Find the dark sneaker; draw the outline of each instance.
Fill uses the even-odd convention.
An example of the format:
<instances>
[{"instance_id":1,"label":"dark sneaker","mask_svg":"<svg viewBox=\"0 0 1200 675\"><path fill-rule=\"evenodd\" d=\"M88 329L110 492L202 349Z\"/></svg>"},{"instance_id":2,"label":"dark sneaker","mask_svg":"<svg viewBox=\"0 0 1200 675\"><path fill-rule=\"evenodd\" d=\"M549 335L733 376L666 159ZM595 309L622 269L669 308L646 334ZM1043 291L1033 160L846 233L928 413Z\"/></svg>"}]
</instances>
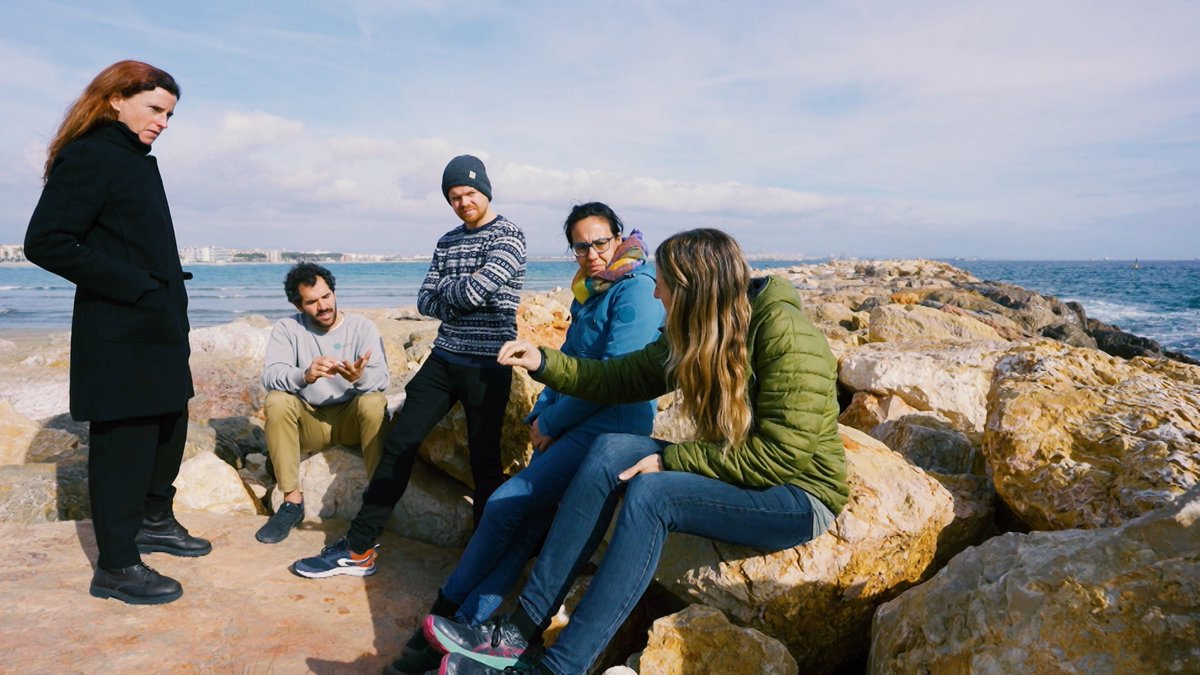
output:
<instances>
[{"instance_id":1,"label":"dark sneaker","mask_svg":"<svg viewBox=\"0 0 1200 675\"><path fill-rule=\"evenodd\" d=\"M288 501L284 501L277 512L271 516L265 524L257 531L255 536L258 541L264 543L278 543L286 539L291 530L297 526L304 518L304 512L303 503L297 504Z\"/></svg>"},{"instance_id":2,"label":"dark sneaker","mask_svg":"<svg viewBox=\"0 0 1200 675\"><path fill-rule=\"evenodd\" d=\"M297 575L309 578L322 578L341 575L360 576L368 576L376 572L376 553L377 545L367 552L360 554L350 551L347 540L343 538L331 546L325 547L318 556L306 558L294 562L290 569Z\"/></svg>"},{"instance_id":3,"label":"dark sneaker","mask_svg":"<svg viewBox=\"0 0 1200 675\"><path fill-rule=\"evenodd\" d=\"M536 664L528 664L522 661L510 666L499 669L480 662L469 656L453 653L444 656L438 668L435 672L439 675L500 675L518 673L525 675L549 675L549 671Z\"/></svg>"},{"instance_id":4,"label":"dark sneaker","mask_svg":"<svg viewBox=\"0 0 1200 675\"><path fill-rule=\"evenodd\" d=\"M429 646L419 650L409 650L383 670L385 675L422 675L430 671L437 671L444 655Z\"/></svg>"},{"instance_id":5,"label":"dark sneaker","mask_svg":"<svg viewBox=\"0 0 1200 675\"><path fill-rule=\"evenodd\" d=\"M160 574L142 563L128 567L113 569L96 568L90 588L90 595L100 598L115 598L130 604L144 605L168 603L177 599L182 595L182 588L178 581Z\"/></svg>"},{"instance_id":6,"label":"dark sneaker","mask_svg":"<svg viewBox=\"0 0 1200 675\"><path fill-rule=\"evenodd\" d=\"M177 556L192 557L207 555L212 549L211 543L205 539L193 536L171 515L158 519L145 518L134 540L140 553L162 552Z\"/></svg>"},{"instance_id":7,"label":"dark sneaker","mask_svg":"<svg viewBox=\"0 0 1200 675\"><path fill-rule=\"evenodd\" d=\"M474 626L429 614L424 621L423 626L427 638L433 647L447 654L461 654L496 669L502 669L515 664L520 656L529 647L528 641L517 628L505 619L496 619Z\"/></svg>"}]
</instances>

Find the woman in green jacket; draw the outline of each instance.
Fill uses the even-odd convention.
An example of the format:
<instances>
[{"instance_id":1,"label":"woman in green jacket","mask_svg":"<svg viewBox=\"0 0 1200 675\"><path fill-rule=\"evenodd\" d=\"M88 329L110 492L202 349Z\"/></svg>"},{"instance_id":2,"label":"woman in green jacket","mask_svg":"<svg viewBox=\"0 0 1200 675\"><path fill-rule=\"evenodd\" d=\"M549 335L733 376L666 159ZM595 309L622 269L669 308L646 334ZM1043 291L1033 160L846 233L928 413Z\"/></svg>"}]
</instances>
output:
<instances>
[{"instance_id":1,"label":"woman in green jacket","mask_svg":"<svg viewBox=\"0 0 1200 675\"><path fill-rule=\"evenodd\" d=\"M657 295L668 313L663 336L640 351L604 362L571 357L518 340L504 344L497 357L502 364L525 367L534 378L566 394L609 404L650 399L678 388L683 412L694 420L699 440L672 444L641 436L609 433L598 437L568 489L514 614L507 618L472 627L430 615L423 626L432 645L446 653L439 673L491 673L507 667L564 675L586 672L652 580L667 532L683 532L760 549L779 550L799 545L824 532L848 500L844 450L837 430L836 363L823 336L803 314L797 292L787 280L771 277L753 280L738 243L719 230L701 229L676 234L656 250ZM566 629L550 650L530 649L564 600L581 563L589 559L608 528L622 492L625 498L608 550Z\"/></svg>"}]
</instances>

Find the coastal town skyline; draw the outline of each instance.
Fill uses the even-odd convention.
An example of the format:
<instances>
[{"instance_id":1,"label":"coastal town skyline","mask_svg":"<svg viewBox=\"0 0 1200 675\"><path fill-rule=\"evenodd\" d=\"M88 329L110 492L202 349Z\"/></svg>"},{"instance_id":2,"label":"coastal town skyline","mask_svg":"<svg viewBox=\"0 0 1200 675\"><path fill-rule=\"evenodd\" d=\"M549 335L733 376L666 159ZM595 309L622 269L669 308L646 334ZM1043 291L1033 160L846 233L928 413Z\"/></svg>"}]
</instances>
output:
<instances>
[{"instance_id":1,"label":"coastal town skyline","mask_svg":"<svg viewBox=\"0 0 1200 675\"><path fill-rule=\"evenodd\" d=\"M819 258L1192 259L1199 257L1200 111L1200 3L1179 1L970 4L933 0L893 5L764 3L755 11L717 4L619 2L596 6L476 2L462 7L423 2L290 3L286 8L218 1L200 6L125 1L108 8L67 1L0 6L0 55L5 61L0 148L0 241L19 242L39 194L46 145L67 106L101 68L124 57L146 60L175 74L184 92L169 130L154 144L181 244L250 249L337 250L423 256L455 222L438 188L442 167L454 154L475 153L488 164L498 211L525 228L531 253L552 256L564 247L560 223L573 203L604 200L653 243L690 226L728 229L753 254Z\"/></svg>"}]
</instances>

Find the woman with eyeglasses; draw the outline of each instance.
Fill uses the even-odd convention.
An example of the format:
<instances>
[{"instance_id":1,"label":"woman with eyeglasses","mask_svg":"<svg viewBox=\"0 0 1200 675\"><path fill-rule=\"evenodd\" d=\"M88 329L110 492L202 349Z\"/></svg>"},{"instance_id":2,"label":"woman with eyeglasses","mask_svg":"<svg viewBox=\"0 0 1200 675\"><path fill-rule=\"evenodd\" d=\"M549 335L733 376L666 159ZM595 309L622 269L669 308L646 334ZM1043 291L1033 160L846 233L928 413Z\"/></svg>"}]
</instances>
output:
<instances>
[{"instance_id":1,"label":"woman with eyeglasses","mask_svg":"<svg viewBox=\"0 0 1200 675\"><path fill-rule=\"evenodd\" d=\"M648 438L656 412L652 401L607 405L564 395L548 387L540 395L527 419L534 453L530 465L502 485L488 500L481 520L456 568L440 590L430 613L477 625L490 617L511 588L551 524L557 504L598 434L620 431ZM561 349L564 353L583 358L604 360L642 348L656 338L664 317L663 307L654 297L655 280L647 271L645 245L638 229L623 237L624 224L613 210L603 203L593 202L574 206L564 223L564 234L579 267L572 284L571 324ZM423 673L438 666L442 654L431 649L419 627L405 646L405 653L386 672Z\"/></svg>"},{"instance_id":2,"label":"woman with eyeglasses","mask_svg":"<svg viewBox=\"0 0 1200 675\"><path fill-rule=\"evenodd\" d=\"M803 312L797 291L786 278L753 278L738 243L719 230L698 229L667 238L656 250L657 295L667 309L663 336L640 351L604 362L575 357L518 340L501 346L499 362L525 368L536 379L561 392L611 404L647 400L677 388L683 410L696 424L698 440L674 443L621 433L599 436L567 489L540 555L511 617L473 626L428 616L424 625L430 643L447 654L438 671L441 675L514 671L571 675L585 672L625 620L653 578L668 532L681 532L763 550L781 550L807 542L827 529L848 499L844 450L837 426L836 364L825 339ZM533 647L560 606L582 564L592 556L615 515L620 496L625 497L604 557L565 629L545 652Z\"/></svg>"}]
</instances>

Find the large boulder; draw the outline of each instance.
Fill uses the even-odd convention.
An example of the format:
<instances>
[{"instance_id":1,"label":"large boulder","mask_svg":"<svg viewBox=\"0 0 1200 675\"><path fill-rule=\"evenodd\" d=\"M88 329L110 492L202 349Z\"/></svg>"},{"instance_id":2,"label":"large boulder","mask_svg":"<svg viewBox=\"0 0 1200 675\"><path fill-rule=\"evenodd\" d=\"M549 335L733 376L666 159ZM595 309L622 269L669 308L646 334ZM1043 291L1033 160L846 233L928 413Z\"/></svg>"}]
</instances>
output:
<instances>
[{"instance_id":1,"label":"large boulder","mask_svg":"<svg viewBox=\"0 0 1200 675\"><path fill-rule=\"evenodd\" d=\"M659 675L794 675L799 672L797 663L782 643L754 629L734 626L719 610L701 605L693 605L677 613L656 620L649 633L648 644L639 661L641 672Z\"/></svg>"},{"instance_id":2,"label":"large boulder","mask_svg":"<svg viewBox=\"0 0 1200 675\"><path fill-rule=\"evenodd\" d=\"M936 412L949 421L954 428L970 435L982 433L987 414L986 403L991 383L993 367L1009 343L994 341L947 341L939 343L874 343L862 346L841 359L839 366L839 382L853 392L868 391L878 396L896 395L917 410Z\"/></svg>"},{"instance_id":3,"label":"large boulder","mask_svg":"<svg viewBox=\"0 0 1200 675\"><path fill-rule=\"evenodd\" d=\"M868 337L870 342L900 342L914 340L940 340L949 339L998 341L1004 339L994 328L972 317L938 310L920 305L889 304L873 309L870 314Z\"/></svg>"},{"instance_id":4,"label":"large boulder","mask_svg":"<svg viewBox=\"0 0 1200 675\"><path fill-rule=\"evenodd\" d=\"M87 463L85 457L79 456L72 459L55 463L34 463L18 465L0 465L0 522L21 523L26 524L67 520L78 520L90 517L87 480Z\"/></svg>"},{"instance_id":5,"label":"large boulder","mask_svg":"<svg viewBox=\"0 0 1200 675\"><path fill-rule=\"evenodd\" d=\"M473 528L473 510L465 486L418 459L415 464L407 487L388 524L388 529L405 537L444 547L460 547L465 545ZM336 446L302 459L300 466L300 485L304 494L305 522L316 523L332 519L350 521L356 516L362 506L362 496L368 481L361 453ZM270 493L271 511L277 511L284 497L276 487ZM262 477L255 475L252 482L261 482Z\"/></svg>"},{"instance_id":6,"label":"large boulder","mask_svg":"<svg viewBox=\"0 0 1200 675\"><path fill-rule=\"evenodd\" d=\"M896 395L878 396L866 391L858 391L853 394L850 404L842 412L839 417L839 423L852 427L870 434L877 426L886 421L899 418L918 411Z\"/></svg>"},{"instance_id":7,"label":"large boulder","mask_svg":"<svg viewBox=\"0 0 1200 675\"><path fill-rule=\"evenodd\" d=\"M524 422L543 386L533 381L523 369L513 369L512 386L504 418L500 447L501 465L506 475L512 475L527 466L532 454L532 447L529 440L529 426ZM459 481L473 488L474 482L471 473L465 414L461 404L456 404L436 425L419 448L420 455L428 461Z\"/></svg>"},{"instance_id":8,"label":"large boulder","mask_svg":"<svg viewBox=\"0 0 1200 675\"><path fill-rule=\"evenodd\" d=\"M933 413L915 413L882 422L869 433L924 470L953 474L973 473L978 453L966 435L955 429L944 419Z\"/></svg>"},{"instance_id":9,"label":"large boulder","mask_svg":"<svg viewBox=\"0 0 1200 675\"><path fill-rule=\"evenodd\" d=\"M1164 505L1200 481L1200 368L1160 359L1122 360L1094 350L1075 348L1056 342L1040 341L1016 346L997 364L995 384L989 397L989 412L983 450L999 495L1026 524L1035 529L1090 528L1112 526Z\"/></svg>"},{"instance_id":10,"label":"large boulder","mask_svg":"<svg viewBox=\"0 0 1200 675\"><path fill-rule=\"evenodd\" d=\"M951 552L937 550L942 533L955 521L954 498L941 484L868 435L843 426L841 435L846 446L851 495L849 504L835 521L830 531L799 547L766 554L758 551L686 535L669 536L655 577L667 590L686 601L716 607L739 624L754 628L784 642L804 672L833 672L864 659L871 617L878 605L933 574L935 559Z\"/></svg>"},{"instance_id":11,"label":"large boulder","mask_svg":"<svg viewBox=\"0 0 1200 675\"><path fill-rule=\"evenodd\" d=\"M874 674L926 672L985 673L1200 673L1200 521L1200 490L1197 486L1166 507L1112 528L1002 535L957 555L936 577L881 606L873 619L869 672Z\"/></svg>"},{"instance_id":12,"label":"large boulder","mask_svg":"<svg viewBox=\"0 0 1200 675\"><path fill-rule=\"evenodd\" d=\"M262 510L261 504L247 488L234 468L212 453L202 453L182 463L174 484L177 490L174 500L175 507L182 509L232 515L255 515Z\"/></svg>"},{"instance_id":13,"label":"large boulder","mask_svg":"<svg viewBox=\"0 0 1200 675\"><path fill-rule=\"evenodd\" d=\"M82 444L78 436L66 430L48 428L16 411L6 399L0 399L0 465L33 462L52 461L56 458L73 454Z\"/></svg>"}]
</instances>

